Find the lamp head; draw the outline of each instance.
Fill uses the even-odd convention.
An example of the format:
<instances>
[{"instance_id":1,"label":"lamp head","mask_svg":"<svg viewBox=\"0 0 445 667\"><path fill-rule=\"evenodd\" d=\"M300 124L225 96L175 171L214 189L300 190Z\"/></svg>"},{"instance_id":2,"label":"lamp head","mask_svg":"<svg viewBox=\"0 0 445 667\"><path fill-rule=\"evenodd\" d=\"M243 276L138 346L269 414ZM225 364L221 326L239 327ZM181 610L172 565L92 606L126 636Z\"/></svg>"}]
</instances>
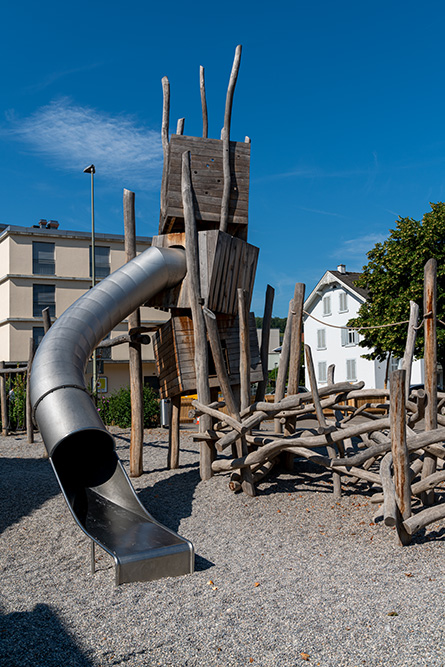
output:
<instances>
[{"instance_id":1,"label":"lamp head","mask_svg":"<svg viewBox=\"0 0 445 667\"><path fill-rule=\"evenodd\" d=\"M82 171L85 173L90 173L94 174L95 172L95 165L93 164L91 164Z\"/></svg>"}]
</instances>

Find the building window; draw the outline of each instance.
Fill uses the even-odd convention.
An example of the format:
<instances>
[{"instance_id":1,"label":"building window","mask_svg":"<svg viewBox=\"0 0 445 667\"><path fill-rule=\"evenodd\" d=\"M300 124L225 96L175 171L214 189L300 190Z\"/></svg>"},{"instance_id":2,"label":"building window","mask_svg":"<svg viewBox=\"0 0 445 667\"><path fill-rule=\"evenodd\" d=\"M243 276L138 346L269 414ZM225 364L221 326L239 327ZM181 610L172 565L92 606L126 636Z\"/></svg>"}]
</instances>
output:
<instances>
[{"instance_id":1,"label":"building window","mask_svg":"<svg viewBox=\"0 0 445 667\"><path fill-rule=\"evenodd\" d=\"M331 315L331 296L329 295L330 296L325 296L322 301L323 301L323 316Z\"/></svg>"},{"instance_id":2,"label":"building window","mask_svg":"<svg viewBox=\"0 0 445 667\"><path fill-rule=\"evenodd\" d=\"M358 331L345 328L341 330L341 342L342 346L350 347L355 346L359 343L359 335Z\"/></svg>"},{"instance_id":3,"label":"building window","mask_svg":"<svg viewBox=\"0 0 445 667\"><path fill-rule=\"evenodd\" d=\"M40 275L55 275L55 243L37 242L33 242L33 274Z\"/></svg>"},{"instance_id":4,"label":"building window","mask_svg":"<svg viewBox=\"0 0 445 667\"><path fill-rule=\"evenodd\" d=\"M33 284L33 317L42 317L42 310L48 307L50 316L55 318L55 285L39 284Z\"/></svg>"},{"instance_id":5,"label":"building window","mask_svg":"<svg viewBox=\"0 0 445 667\"><path fill-rule=\"evenodd\" d=\"M324 361L322 362L318 362L318 380L320 383L325 382L327 382L327 363L328 362Z\"/></svg>"},{"instance_id":6,"label":"building window","mask_svg":"<svg viewBox=\"0 0 445 667\"><path fill-rule=\"evenodd\" d=\"M318 329L317 332L317 348L318 350L322 350L326 349L326 330L324 329Z\"/></svg>"},{"instance_id":7,"label":"building window","mask_svg":"<svg viewBox=\"0 0 445 667\"><path fill-rule=\"evenodd\" d=\"M355 381L357 378L356 363L356 359L348 359L350 360L346 360L346 380L349 381Z\"/></svg>"},{"instance_id":8,"label":"building window","mask_svg":"<svg viewBox=\"0 0 445 667\"><path fill-rule=\"evenodd\" d=\"M100 246L95 246L95 279L101 279L107 277L110 273L110 247ZM89 246L89 272L90 278L92 275L92 248L93 247Z\"/></svg>"},{"instance_id":9,"label":"building window","mask_svg":"<svg viewBox=\"0 0 445 667\"><path fill-rule=\"evenodd\" d=\"M347 312L348 310L348 304L347 293L344 292L340 292L339 297L339 312Z\"/></svg>"},{"instance_id":10,"label":"building window","mask_svg":"<svg viewBox=\"0 0 445 667\"><path fill-rule=\"evenodd\" d=\"M389 367L389 372L390 374L395 371L399 369L399 358L391 354L391 357Z\"/></svg>"},{"instance_id":11,"label":"building window","mask_svg":"<svg viewBox=\"0 0 445 667\"><path fill-rule=\"evenodd\" d=\"M38 347L41 342L43 338L45 333L44 331L44 327L33 327L32 331L32 335L35 345L36 349Z\"/></svg>"}]
</instances>

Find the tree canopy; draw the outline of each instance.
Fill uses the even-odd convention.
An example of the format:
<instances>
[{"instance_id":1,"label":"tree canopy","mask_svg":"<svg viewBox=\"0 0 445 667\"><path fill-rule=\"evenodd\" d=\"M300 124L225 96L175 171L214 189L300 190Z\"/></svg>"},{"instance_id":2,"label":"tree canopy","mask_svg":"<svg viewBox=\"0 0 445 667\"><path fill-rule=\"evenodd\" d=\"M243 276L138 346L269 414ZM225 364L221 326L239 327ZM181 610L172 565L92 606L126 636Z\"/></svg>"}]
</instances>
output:
<instances>
[{"instance_id":1,"label":"tree canopy","mask_svg":"<svg viewBox=\"0 0 445 667\"><path fill-rule=\"evenodd\" d=\"M431 211L425 213L421 221L399 217L394 228L383 243L377 243L374 248L367 253L368 263L364 266L362 275L356 282L357 286L368 290L370 298L360 307L357 318L349 321L349 326L366 327L408 320L411 300L418 304L421 318L423 317L423 298L424 266L431 257L437 260L437 317L445 322L445 203L431 204ZM392 327L360 331L364 339L359 343L363 347L372 348L372 352L363 356L370 359L384 360L389 352L398 357L403 357L407 332L407 324ZM445 355L445 329L439 325L437 330L438 358L444 365ZM417 333L415 354L422 358L424 345L423 327Z\"/></svg>"},{"instance_id":2,"label":"tree canopy","mask_svg":"<svg viewBox=\"0 0 445 667\"><path fill-rule=\"evenodd\" d=\"M286 326L287 318L273 317L271 319L271 328L277 328L281 331L279 332L283 334ZM262 329L263 318L261 317L255 317L256 325L257 329Z\"/></svg>"}]
</instances>

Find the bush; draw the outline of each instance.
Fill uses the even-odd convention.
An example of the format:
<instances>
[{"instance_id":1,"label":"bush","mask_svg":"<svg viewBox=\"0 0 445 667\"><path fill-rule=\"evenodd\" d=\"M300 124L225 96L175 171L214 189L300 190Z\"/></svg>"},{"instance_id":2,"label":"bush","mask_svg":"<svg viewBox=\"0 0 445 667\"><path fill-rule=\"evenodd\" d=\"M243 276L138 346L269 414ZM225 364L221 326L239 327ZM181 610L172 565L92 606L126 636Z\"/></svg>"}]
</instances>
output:
<instances>
[{"instance_id":1,"label":"bush","mask_svg":"<svg viewBox=\"0 0 445 667\"><path fill-rule=\"evenodd\" d=\"M23 372L9 376L6 382L7 405L9 426L10 430L22 430L25 428L26 420L26 376Z\"/></svg>"},{"instance_id":2,"label":"bush","mask_svg":"<svg viewBox=\"0 0 445 667\"><path fill-rule=\"evenodd\" d=\"M116 425L122 428L127 428L131 427L131 395L129 387L124 387L107 397L99 395L97 399L97 408L102 421L107 425ZM144 386L143 391L144 428L149 428L158 424L160 411L159 400L154 390L148 386Z\"/></svg>"}]
</instances>

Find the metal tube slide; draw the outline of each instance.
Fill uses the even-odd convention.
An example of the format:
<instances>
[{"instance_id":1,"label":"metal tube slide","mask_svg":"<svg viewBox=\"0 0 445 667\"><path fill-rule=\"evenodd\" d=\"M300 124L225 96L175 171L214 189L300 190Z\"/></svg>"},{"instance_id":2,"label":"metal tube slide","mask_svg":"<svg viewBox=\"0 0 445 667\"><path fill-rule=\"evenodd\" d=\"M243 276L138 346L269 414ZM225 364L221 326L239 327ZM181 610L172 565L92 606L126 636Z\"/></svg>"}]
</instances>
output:
<instances>
[{"instance_id":1,"label":"metal tube slide","mask_svg":"<svg viewBox=\"0 0 445 667\"><path fill-rule=\"evenodd\" d=\"M68 308L45 335L37 351L32 368L30 383L34 415L62 491L78 525L116 560L116 583L179 575L193 571L193 549L192 544L153 519L141 504L116 454L114 440L103 424L85 385L84 372L92 352L99 342L122 320L157 293L179 283L186 274L185 251L180 248L150 248L100 282Z\"/></svg>"}]
</instances>

